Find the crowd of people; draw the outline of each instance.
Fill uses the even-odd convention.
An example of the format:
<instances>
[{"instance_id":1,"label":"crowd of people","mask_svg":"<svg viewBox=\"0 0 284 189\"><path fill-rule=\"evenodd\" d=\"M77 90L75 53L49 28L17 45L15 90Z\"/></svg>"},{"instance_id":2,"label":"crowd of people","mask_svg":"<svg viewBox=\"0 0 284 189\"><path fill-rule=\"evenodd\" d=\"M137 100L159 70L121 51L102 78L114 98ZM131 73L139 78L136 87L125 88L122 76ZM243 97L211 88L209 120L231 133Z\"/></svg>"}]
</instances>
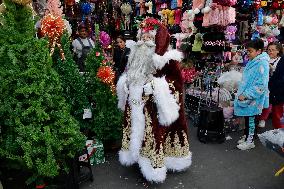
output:
<instances>
[{"instance_id":1,"label":"crowd of people","mask_svg":"<svg viewBox=\"0 0 284 189\"><path fill-rule=\"evenodd\" d=\"M124 113L122 148L119 152L119 160L121 164L127 166L138 163L142 173L147 180L155 182L164 182L167 170L181 171L191 166L191 152L189 151L187 125L184 110L184 90L179 62L183 59L182 53L176 50L169 50L170 36L166 28L155 19L149 18L143 21L138 32L137 41L131 48L126 47L126 39L122 36L116 37L116 44L113 53L113 67L116 73L115 78L118 100L118 106ZM234 104L234 115L245 118L245 125L244 134L238 142L237 148L241 150L247 150L255 147L254 141L258 127L264 127L270 113L272 113L272 123L274 128L283 128L281 121L283 115L284 95L284 64L282 44L273 42L264 49L264 42L260 39L254 39L245 44L249 60L242 73L242 80L239 85ZM84 61L88 52L94 47L94 42L87 37L87 28L79 27L79 38L75 39L72 44L80 71L84 72Z\"/></svg>"}]
</instances>

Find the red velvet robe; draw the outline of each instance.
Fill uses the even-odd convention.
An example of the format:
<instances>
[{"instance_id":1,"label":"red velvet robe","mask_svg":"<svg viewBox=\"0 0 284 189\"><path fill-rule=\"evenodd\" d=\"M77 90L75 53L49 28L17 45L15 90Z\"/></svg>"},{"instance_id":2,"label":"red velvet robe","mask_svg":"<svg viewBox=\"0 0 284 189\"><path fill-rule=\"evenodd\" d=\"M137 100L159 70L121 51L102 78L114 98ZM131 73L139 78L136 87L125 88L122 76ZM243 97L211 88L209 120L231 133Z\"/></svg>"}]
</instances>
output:
<instances>
[{"instance_id":1,"label":"red velvet robe","mask_svg":"<svg viewBox=\"0 0 284 189\"><path fill-rule=\"evenodd\" d=\"M117 89L119 100L119 106L124 112L123 136L122 143L122 148L119 153L119 160L124 165L130 165L138 163L144 176L148 181L161 182L165 180L167 170L177 171L181 171L187 168L191 165L191 152L189 151L188 134L188 129L184 109L183 83L179 63L182 55L176 50L167 52L163 57L157 55L153 58L157 71L152 82L153 94L147 95L143 91L143 85L137 86L129 87L129 94L125 93L124 89L124 85L126 81L126 75L123 75L118 82Z\"/></svg>"}]
</instances>

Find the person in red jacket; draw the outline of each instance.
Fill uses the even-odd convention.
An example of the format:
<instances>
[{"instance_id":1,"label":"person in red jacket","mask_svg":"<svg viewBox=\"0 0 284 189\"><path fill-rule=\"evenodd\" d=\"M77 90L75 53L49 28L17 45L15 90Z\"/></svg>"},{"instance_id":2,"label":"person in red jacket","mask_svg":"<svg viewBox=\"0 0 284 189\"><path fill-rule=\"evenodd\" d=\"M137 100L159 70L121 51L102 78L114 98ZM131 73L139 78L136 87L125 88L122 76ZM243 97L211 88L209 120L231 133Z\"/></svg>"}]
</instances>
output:
<instances>
[{"instance_id":1,"label":"person in red jacket","mask_svg":"<svg viewBox=\"0 0 284 189\"><path fill-rule=\"evenodd\" d=\"M280 120L283 114L283 103L282 105L277 103L275 105L275 100L272 98L270 98L270 104L269 108L267 108L263 109L262 113L259 117L259 122L258 127L262 127L261 128L265 127L265 123L268 118L269 115L272 111L272 120L274 128L279 128L281 127L280 122ZM273 85L271 79L281 58L281 57L283 54L283 49L282 44L275 42L271 42L267 47L267 51L270 58L269 64L270 68L270 84ZM271 93L270 96L273 97L273 93ZM273 77L272 80L275 80L275 77ZM276 81L272 81L276 83L278 82ZM282 79L280 78L279 78L280 80ZM273 104L271 103L272 101L273 103ZM282 86L277 86L280 87Z\"/></svg>"}]
</instances>

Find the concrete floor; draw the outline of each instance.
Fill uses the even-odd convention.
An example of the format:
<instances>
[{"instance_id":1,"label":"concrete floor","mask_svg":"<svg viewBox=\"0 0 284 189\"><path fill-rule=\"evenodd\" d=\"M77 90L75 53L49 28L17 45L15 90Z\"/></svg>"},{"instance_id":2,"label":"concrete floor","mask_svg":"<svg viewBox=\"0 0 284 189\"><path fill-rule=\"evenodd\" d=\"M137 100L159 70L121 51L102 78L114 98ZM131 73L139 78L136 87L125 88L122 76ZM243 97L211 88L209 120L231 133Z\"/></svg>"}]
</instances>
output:
<instances>
[{"instance_id":1,"label":"concrete floor","mask_svg":"<svg viewBox=\"0 0 284 189\"><path fill-rule=\"evenodd\" d=\"M196 127L190 127L190 148L193 153L193 164L186 172L178 173L168 173L166 181L162 184L151 184L144 180L139 170L138 166L126 167L121 166L118 161L118 157L116 152L106 154L106 163L98 165L93 167L94 181L85 183L81 185L80 189L138 189L143 188L156 189L179 189L183 188L192 189L284 189L284 174L278 177L274 176L275 172L284 165L284 159L274 152L267 149L257 140L256 143L256 148L249 151L241 151L236 148L236 143L243 132L237 132L228 134L234 139L229 140L222 144L204 144L199 142L196 136ZM266 130L273 129L269 125ZM263 130L258 132L263 132Z\"/></svg>"}]
</instances>

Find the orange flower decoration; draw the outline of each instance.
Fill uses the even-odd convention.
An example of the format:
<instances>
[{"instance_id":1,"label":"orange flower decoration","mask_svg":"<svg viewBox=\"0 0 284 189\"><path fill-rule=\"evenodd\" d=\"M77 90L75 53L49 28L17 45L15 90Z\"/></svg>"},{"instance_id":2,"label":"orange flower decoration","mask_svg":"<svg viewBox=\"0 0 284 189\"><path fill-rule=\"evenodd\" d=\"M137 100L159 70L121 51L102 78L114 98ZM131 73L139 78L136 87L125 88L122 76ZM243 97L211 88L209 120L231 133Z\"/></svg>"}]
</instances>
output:
<instances>
[{"instance_id":1,"label":"orange flower decoration","mask_svg":"<svg viewBox=\"0 0 284 189\"><path fill-rule=\"evenodd\" d=\"M98 69L97 76L103 83L104 83L112 85L114 81L115 75L115 74L111 67L109 66L102 66Z\"/></svg>"},{"instance_id":2,"label":"orange flower decoration","mask_svg":"<svg viewBox=\"0 0 284 189\"><path fill-rule=\"evenodd\" d=\"M54 16L50 14L47 14L42 20L41 24L42 26L41 31L44 36L46 36L46 35L51 39L62 36L63 32L64 32L65 26L64 22L62 18L58 16Z\"/></svg>"}]
</instances>

